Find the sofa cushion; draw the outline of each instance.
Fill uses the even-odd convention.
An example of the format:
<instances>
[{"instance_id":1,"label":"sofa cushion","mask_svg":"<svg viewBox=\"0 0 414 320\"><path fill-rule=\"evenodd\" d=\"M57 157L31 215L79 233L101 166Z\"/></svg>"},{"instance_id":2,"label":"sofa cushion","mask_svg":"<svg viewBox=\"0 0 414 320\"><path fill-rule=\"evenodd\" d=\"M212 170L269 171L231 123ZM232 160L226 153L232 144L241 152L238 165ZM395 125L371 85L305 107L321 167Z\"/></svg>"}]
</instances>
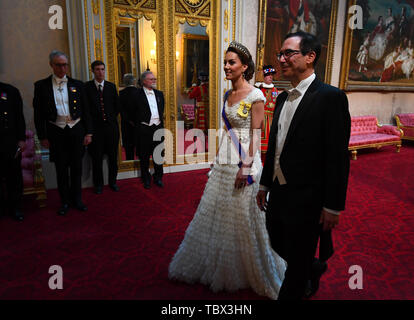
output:
<instances>
[{"instance_id":1,"label":"sofa cushion","mask_svg":"<svg viewBox=\"0 0 414 320\"><path fill-rule=\"evenodd\" d=\"M194 120L195 115L194 112L194 105L190 104L183 104L182 106L182 110L189 120Z\"/></svg>"},{"instance_id":2,"label":"sofa cushion","mask_svg":"<svg viewBox=\"0 0 414 320\"><path fill-rule=\"evenodd\" d=\"M351 136L355 135L372 133L376 133L377 131L378 126L377 125L377 121L376 117L372 116L359 116L357 117L352 117L351 120Z\"/></svg>"},{"instance_id":3,"label":"sofa cushion","mask_svg":"<svg viewBox=\"0 0 414 320\"><path fill-rule=\"evenodd\" d=\"M350 137L349 145L350 147L355 146L371 144L386 142L399 141L400 137L399 136L380 133L372 133L370 134L358 135L354 135Z\"/></svg>"},{"instance_id":4,"label":"sofa cushion","mask_svg":"<svg viewBox=\"0 0 414 320\"><path fill-rule=\"evenodd\" d=\"M399 117L401 124L401 125L406 126L413 126L414 128L414 113L406 113L402 114L397 114L398 118Z\"/></svg>"}]
</instances>

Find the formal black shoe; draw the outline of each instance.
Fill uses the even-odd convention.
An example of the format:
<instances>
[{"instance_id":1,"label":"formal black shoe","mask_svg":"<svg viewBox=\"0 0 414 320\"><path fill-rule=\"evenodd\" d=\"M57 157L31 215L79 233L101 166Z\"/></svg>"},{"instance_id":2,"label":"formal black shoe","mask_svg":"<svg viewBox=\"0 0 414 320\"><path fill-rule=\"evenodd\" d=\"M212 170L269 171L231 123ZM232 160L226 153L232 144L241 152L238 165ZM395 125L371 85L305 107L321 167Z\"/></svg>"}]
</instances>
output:
<instances>
[{"instance_id":1,"label":"formal black shoe","mask_svg":"<svg viewBox=\"0 0 414 320\"><path fill-rule=\"evenodd\" d=\"M24 220L24 216L22 212L18 210L15 210L14 216L15 220L19 221L23 221Z\"/></svg>"},{"instance_id":2,"label":"formal black shoe","mask_svg":"<svg viewBox=\"0 0 414 320\"><path fill-rule=\"evenodd\" d=\"M99 186L95 187L94 193L97 194L102 194L103 190L103 187L102 186Z\"/></svg>"},{"instance_id":3,"label":"formal black shoe","mask_svg":"<svg viewBox=\"0 0 414 320\"><path fill-rule=\"evenodd\" d=\"M118 192L120 190L118 186L115 184L111 185L110 184L110 188L115 192Z\"/></svg>"},{"instance_id":4,"label":"formal black shoe","mask_svg":"<svg viewBox=\"0 0 414 320\"><path fill-rule=\"evenodd\" d=\"M150 189L151 188L150 183L149 181L145 181L144 184L144 188L146 189Z\"/></svg>"},{"instance_id":5,"label":"formal black shoe","mask_svg":"<svg viewBox=\"0 0 414 320\"><path fill-rule=\"evenodd\" d=\"M328 263L324 262L319 261L321 260L315 259L312 266L312 274L311 278L308 282L307 287L305 291L305 297L309 298L315 294L318 290L321 276L326 272L327 268L327 264Z\"/></svg>"},{"instance_id":6,"label":"formal black shoe","mask_svg":"<svg viewBox=\"0 0 414 320\"><path fill-rule=\"evenodd\" d=\"M87 206L86 206L81 202L79 203L77 203L73 206L79 211L86 211L88 210Z\"/></svg>"},{"instance_id":7,"label":"formal black shoe","mask_svg":"<svg viewBox=\"0 0 414 320\"><path fill-rule=\"evenodd\" d=\"M59 209L57 212L57 214L63 216L67 214L65 213L67 213L69 209L69 205L67 204L63 204Z\"/></svg>"},{"instance_id":8,"label":"formal black shoe","mask_svg":"<svg viewBox=\"0 0 414 320\"><path fill-rule=\"evenodd\" d=\"M157 185L157 186L162 188L164 185L162 181L160 180L154 180L154 184Z\"/></svg>"}]
</instances>

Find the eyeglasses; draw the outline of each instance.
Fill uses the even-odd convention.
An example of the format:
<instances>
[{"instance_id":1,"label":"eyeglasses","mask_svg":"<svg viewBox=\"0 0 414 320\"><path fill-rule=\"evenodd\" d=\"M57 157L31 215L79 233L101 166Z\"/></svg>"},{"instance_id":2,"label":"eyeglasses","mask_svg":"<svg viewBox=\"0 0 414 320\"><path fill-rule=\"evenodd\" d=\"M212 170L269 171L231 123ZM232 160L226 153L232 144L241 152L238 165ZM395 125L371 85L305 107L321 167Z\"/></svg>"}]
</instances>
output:
<instances>
[{"instance_id":1,"label":"eyeglasses","mask_svg":"<svg viewBox=\"0 0 414 320\"><path fill-rule=\"evenodd\" d=\"M155 78L147 78L146 80L154 81L158 79Z\"/></svg>"},{"instance_id":2,"label":"eyeglasses","mask_svg":"<svg viewBox=\"0 0 414 320\"><path fill-rule=\"evenodd\" d=\"M69 65L66 63L53 63L54 66L59 67L66 67Z\"/></svg>"},{"instance_id":3,"label":"eyeglasses","mask_svg":"<svg viewBox=\"0 0 414 320\"><path fill-rule=\"evenodd\" d=\"M288 50L282 51L276 55L278 60L280 60L283 55L286 60L290 58L294 55L301 52L300 50L296 50L286 49Z\"/></svg>"}]
</instances>

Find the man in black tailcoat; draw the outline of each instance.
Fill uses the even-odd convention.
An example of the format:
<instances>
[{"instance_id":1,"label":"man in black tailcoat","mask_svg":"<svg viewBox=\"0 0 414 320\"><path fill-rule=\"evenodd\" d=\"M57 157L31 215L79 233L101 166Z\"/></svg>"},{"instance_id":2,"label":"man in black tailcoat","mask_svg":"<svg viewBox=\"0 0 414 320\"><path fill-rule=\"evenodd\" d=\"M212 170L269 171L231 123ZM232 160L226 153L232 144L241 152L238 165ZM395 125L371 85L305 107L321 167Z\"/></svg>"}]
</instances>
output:
<instances>
[{"instance_id":1,"label":"man in black tailcoat","mask_svg":"<svg viewBox=\"0 0 414 320\"><path fill-rule=\"evenodd\" d=\"M21 155L26 146L26 128L23 110L23 102L19 90L11 85L0 82L0 197L3 206L7 197L8 208L16 220L22 221L24 216L20 209L23 187L23 183L21 165ZM3 180L5 183L5 190L3 190Z\"/></svg>"},{"instance_id":2,"label":"man in black tailcoat","mask_svg":"<svg viewBox=\"0 0 414 320\"><path fill-rule=\"evenodd\" d=\"M339 222L340 211L344 211L349 170L349 160L348 145L350 134L350 117L347 98L344 92L318 80L314 72L315 65L320 55L321 47L316 37L308 33L298 32L286 36L278 56L284 78L289 80L293 88L285 91L278 96L269 139L269 143L257 198L258 205L262 210L266 210L266 223L272 246L277 253L287 261L287 269L279 294L280 300L301 299L315 293L319 286L319 280L327 267L326 260L333 254L331 231ZM317 243L320 238L319 260L315 258ZM265 200L269 191L269 202Z\"/></svg>"},{"instance_id":3,"label":"man in black tailcoat","mask_svg":"<svg viewBox=\"0 0 414 320\"><path fill-rule=\"evenodd\" d=\"M49 160L55 164L58 188L61 200L61 206L58 211L58 215L64 215L68 212L70 203L80 211L86 211L87 208L82 201L81 187L82 183L82 160L86 146L92 142L92 124L83 82L67 77L68 65L67 55L59 51L52 51L49 57L49 63L54 73L45 79L37 81L35 85L33 104L34 110L34 119L38 137L42 146L50 149Z\"/></svg>"}]
</instances>

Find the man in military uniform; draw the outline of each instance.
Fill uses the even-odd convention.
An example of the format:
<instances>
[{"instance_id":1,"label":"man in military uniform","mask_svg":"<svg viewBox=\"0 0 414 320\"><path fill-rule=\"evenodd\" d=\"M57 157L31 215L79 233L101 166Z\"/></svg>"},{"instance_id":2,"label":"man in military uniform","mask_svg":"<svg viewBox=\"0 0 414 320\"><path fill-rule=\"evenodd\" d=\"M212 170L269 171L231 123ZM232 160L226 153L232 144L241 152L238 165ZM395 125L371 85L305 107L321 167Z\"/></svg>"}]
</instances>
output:
<instances>
[{"instance_id":1,"label":"man in military uniform","mask_svg":"<svg viewBox=\"0 0 414 320\"><path fill-rule=\"evenodd\" d=\"M68 68L68 59L65 53L53 50L49 56L49 62L54 74L45 79L37 81L35 85L33 105L34 109L34 119L38 137L42 146L50 150L50 161L55 163L58 188L62 204L57 213L62 216L68 213L70 203L79 211L86 211L87 207L83 203L81 197L82 160L85 150L84 146L90 144L92 140L92 124L83 82L71 78L66 75Z\"/></svg>"},{"instance_id":2,"label":"man in military uniform","mask_svg":"<svg viewBox=\"0 0 414 320\"><path fill-rule=\"evenodd\" d=\"M208 122L209 116L209 102L208 79L208 75L202 71L200 74L200 85L194 84L192 86L188 92L188 98L196 100L196 119L194 127L204 131L208 130L209 126Z\"/></svg>"},{"instance_id":3,"label":"man in military uniform","mask_svg":"<svg viewBox=\"0 0 414 320\"><path fill-rule=\"evenodd\" d=\"M263 70L264 82L259 82L255 84L263 93L266 99L266 102L264 108L265 112L264 117L264 127L262 131L261 140L261 145L262 161L264 162L268 146L269 135L276 103L276 98L279 94L278 90L274 87L273 80L273 76L276 72L272 65L264 65Z\"/></svg>"},{"instance_id":4,"label":"man in military uniform","mask_svg":"<svg viewBox=\"0 0 414 320\"><path fill-rule=\"evenodd\" d=\"M103 172L103 158L105 154L107 155L108 175L108 185L115 192L119 191L116 181L118 170L118 152L119 134L118 121L117 117L119 113L119 102L117 90L115 84L105 80L105 65L102 61L96 60L91 65L91 69L94 75L94 80L86 82L85 89L89 104L93 126L93 141L88 148L88 150L92 158L93 176L93 181L96 194L102 194L104 181Z\"/></svg>"},{"instance_id":5,"label":"man in military uniform","mask_svg":"<svg viewBox=\"0 0 414 320\"><path fill-rule=\"evenodd\" d=\"M21 200L23 188L23 183L21 165L21 154L26 146L26 127L23 112L23 105L21 96L18 89L10 85L0 82L0 199L3 200L7 198L3 192L3 181L5 181L5 189L7 197L9 209L16 220L22 221L24 216L20 209Z\"/></svg>"}]
</instances>

